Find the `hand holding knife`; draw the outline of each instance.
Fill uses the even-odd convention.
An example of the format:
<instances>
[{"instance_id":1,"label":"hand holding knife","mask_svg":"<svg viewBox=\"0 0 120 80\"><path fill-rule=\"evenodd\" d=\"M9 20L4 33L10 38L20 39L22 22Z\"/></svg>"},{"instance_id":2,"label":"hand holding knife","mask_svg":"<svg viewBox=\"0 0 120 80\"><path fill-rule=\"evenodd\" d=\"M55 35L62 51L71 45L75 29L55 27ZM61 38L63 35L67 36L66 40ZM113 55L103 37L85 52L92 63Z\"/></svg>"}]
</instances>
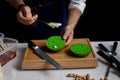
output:
<instances>
[{"instance_id":1,"label":"hand holding knife","mask_svg":"<svg viewBox=\"0 0 120 80\"><path fill-rule=\"evenodd\" d=\"M25 40L28 44L29 48L31 48L36 54L44 59L48 62L55 67L57 68L55 69L61 69L62 67L62 66L49 56L39 48L40 47L35 44L30 40Z\"/></svg>"}]
</instances>

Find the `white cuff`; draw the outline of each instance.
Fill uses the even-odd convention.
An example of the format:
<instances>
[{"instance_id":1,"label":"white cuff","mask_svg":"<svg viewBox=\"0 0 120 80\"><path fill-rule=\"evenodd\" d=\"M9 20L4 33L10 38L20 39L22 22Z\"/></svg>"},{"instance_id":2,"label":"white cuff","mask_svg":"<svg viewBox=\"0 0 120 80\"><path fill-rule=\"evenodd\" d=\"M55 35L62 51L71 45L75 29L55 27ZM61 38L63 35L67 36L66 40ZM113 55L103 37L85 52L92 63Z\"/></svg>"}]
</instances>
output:
<instances>
[{"instance_id":1,"label":"white cuff","mask_svg":"<svg viewBox=\"0 0 120 80\"><path fill-rule=\"evenodd\" d=\"M69 0L71 1L68 8L70 9L74 9L75 8L81 11L82 14L86 6L85 2L87 1L85 0Z\"/></svg>"}]
</instances>

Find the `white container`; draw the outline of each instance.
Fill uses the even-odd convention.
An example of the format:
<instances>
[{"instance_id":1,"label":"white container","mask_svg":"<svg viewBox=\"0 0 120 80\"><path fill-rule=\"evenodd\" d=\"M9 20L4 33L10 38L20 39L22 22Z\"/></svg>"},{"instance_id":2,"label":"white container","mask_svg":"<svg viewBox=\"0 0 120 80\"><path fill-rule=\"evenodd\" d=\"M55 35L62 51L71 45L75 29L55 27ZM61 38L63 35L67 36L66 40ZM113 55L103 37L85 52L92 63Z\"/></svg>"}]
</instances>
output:
<instances>
[{"instance_id":1,"label":"white container","mask_svg":"<svg viewBox=\"0 0 120 80\"><path fill-rule=\"evenodd\" d=\"M17 48L18 40L12 38L4 37L3 40L3 42L0 46L1 50L0 51L0 60L1 66L5 65L5 64L15 57L16 55Z\"/></svg>"},{"instance_id":2,"label":"white container","mask_svg":"<svg viewBox=\"0 0 120 80\"><path fill-rule=\"evenodd\" d=\"M3 39L5 35L3 34L5 33L0 33L0 43L1 45L3 43Z\"/></svg>"}]
</instances>

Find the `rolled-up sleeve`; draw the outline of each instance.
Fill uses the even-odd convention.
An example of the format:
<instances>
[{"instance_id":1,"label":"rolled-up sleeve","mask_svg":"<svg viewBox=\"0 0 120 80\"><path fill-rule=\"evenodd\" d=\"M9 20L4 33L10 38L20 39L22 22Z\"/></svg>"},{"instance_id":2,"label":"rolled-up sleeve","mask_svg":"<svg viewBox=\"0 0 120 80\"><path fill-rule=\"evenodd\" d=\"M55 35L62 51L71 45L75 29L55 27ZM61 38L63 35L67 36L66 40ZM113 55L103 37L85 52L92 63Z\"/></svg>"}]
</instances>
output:
<instances>
[{"instance_id":1,"label":"rolled-up sleeve","mask_svg":"<svg viewBox=\"0 0 120 80\"><path fill-rule=\"evenodd\" d=\"M86 6L86 2L85 4L86 0L70 0L70 3L68 8L70 9L74 9L75 8L81 11L82 14Z\"/></svg>"}]
</instances>

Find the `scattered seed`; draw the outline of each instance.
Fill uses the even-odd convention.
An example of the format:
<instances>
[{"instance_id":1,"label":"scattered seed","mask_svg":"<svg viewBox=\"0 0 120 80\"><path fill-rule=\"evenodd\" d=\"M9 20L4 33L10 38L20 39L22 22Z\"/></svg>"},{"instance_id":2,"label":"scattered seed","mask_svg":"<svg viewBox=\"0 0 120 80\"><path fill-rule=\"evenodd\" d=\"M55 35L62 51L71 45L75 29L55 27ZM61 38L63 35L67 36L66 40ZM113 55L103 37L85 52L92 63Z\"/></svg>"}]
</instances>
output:
<instances>
[{"instance_id":1,"label":"scattered seed","mask_svg":"<svg viewBox=\"0 0 120 80\"><path fill-rule=\"evenodd\" d=\"M71 77L76 78L73 80L97 80L95 79L90 77L90 74L87 74L83 76L78 74L73 73L69 73L68 75L67 73L67 77ZM104 79L100 78L100 80L109 80L106 78Z\"/></svg>"}]
</instances>

